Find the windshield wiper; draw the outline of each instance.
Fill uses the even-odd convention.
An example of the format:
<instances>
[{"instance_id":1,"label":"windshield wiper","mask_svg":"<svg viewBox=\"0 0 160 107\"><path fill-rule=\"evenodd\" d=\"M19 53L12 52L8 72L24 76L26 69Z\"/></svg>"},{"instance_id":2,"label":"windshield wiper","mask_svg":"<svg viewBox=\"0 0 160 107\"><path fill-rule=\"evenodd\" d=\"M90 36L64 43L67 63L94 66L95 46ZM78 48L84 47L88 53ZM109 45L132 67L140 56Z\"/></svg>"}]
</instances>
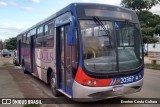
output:
<instances>
[{"instance_id":1,"label":"windshield wiper","mask_svg":"<svg viewBox=\"0 0 160 107\"><path fill-rule=\"evenodd\" d=\"M96 23L97 24L101 26L104 30L107 35L108 37L109 35L109 43L111 46L111 36L109 30L107 30L105 26L102 22L98 17L95 17L93 18Z\"/></svg>"}]
</instances>

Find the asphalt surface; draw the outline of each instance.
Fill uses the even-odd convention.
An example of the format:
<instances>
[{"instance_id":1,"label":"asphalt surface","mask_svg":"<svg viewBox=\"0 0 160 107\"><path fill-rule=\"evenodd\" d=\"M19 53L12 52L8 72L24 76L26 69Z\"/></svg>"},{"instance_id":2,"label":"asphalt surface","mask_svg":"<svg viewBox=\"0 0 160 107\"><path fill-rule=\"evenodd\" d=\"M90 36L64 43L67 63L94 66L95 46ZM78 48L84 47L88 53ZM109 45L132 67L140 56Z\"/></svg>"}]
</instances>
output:
<instances>
[{"instance_id":1,"label":"asphalt surface","mask_svg":"<svg viewBox=\"0 0 160 107\"><path fill-rule=\"evenodd\" d=\"M46 98L54 98L53 100L57 98L52 95L52 94L49 86L35 77L29 74L24 74L19 66L14 66L12 63L12 59L10 58L4 58L0 57L0 98ZM140 92L128 95L126 95L120 98L160 98L160 71L157 70L145 69L144 82L142 90ZM80 106L86 107L90 106L95 107L116 107L114 106L126 107L130 106L132 107L136 107L140 106L145 107L159 107L160 105L160 104L105 104L104 102L109 101L107 100L105 100L92 103L85 103L77 104L63 95L61 95L60 98L64 98L65 99L61 100L62 103L60 104L42 105L42 107L82 107ZM12 106L10 105L0 105L0 106L5 107ZM113 98L109 100L115 102L117 100ZM64 102L66 102L69 104L61 104Z\"/></svg>"}]
</instances>

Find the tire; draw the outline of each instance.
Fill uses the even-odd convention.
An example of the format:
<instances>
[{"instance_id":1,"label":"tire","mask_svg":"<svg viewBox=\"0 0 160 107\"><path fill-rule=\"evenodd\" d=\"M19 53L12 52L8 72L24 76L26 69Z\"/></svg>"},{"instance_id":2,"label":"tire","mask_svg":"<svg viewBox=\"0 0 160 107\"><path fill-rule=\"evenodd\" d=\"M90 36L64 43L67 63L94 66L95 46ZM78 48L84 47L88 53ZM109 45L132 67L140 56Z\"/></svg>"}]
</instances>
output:
<instances>
[{"instance_id":1,"label":"tire","mask_svg":"<svg viewBox=\"0 0 160 107\"><path fill-rule=\"evenodd\" d=\"M57 97L60 96L60 92L57 91L56 82L57 80L54 72L51 72L50 80L50 84L51 90L53 95Z\"/></svg>"},{"instance_id":2,"label":"tire","mask_svg":"<svg viewBox=\"0 0 160 107\"><path fill-rule=\"evenodd\" d=\"M22 66L24 74L28 74L28 70L27 72L24 62Z\"/></svg>"},{"instance_id":3,"label":"tire","mask_svg":"<svg viewBox=\"0 0 160 107\"><path fill-rule=\"evenodd\" d=\"M15 65L18 66L20 65L16 62Z\"/></svg>"},{"instance_id":4,"label":"tire","mask_svg":"<svg viewBox=\"0 0 160 107\"><path fill-rule=\"evenodd\" d=\"M14 61L16 66L20 66L19 65L17 61L16 59L15 61Z\"/></svg>"}]
</instances>

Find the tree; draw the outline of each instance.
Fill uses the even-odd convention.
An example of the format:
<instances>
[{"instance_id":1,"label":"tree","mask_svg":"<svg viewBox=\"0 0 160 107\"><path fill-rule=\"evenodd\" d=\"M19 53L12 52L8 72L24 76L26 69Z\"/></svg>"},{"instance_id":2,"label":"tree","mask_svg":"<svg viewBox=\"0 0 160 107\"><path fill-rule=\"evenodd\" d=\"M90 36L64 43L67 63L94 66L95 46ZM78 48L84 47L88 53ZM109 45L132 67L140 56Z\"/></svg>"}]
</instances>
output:
<instances>
[{"instance_id":1,"label":"tree","mask_svg":"<svg viewBox=\"0 0 160 107\"><path fill-rule=\"evenodd\" d=\"M137 14L142 28L151 27L153 28L157 26L158 25L160 25L160 16L152 13L148 11L144 10L142 11L135 12L137 13Z\"/></svg>"},{"instance_id":2,"label":"tree","mask_svg":"<svg viewBox=\"0 0 160 107\"><path fill-rule=\"evenodd\" d=\"M13 50L16 49L17 45L17 41L16 37L14 38L10 38L7 40L6 40L5 44L5 48L9 50Z\"/></svg>"},{"instance_id":3,"label":"tree","mask_svg":"<svg viewBox=\"0 0 160 107\"><path fill-rule=\"evenodd\" d=\"M121 5L124 7L139 11L145 10L149 10L150 9L154 6L160 2L160 0L122 0Z\"/></svg>"},{"instance_id":4,"label":"tree","mask_svg":"<svg viewBox=\"0 0 160 107\"><path fill-rule=\"evenodd\" d=\"M137 14L138 15L141 26L142 36L143 34L144 43L154 43L158 42L158 38L154 38L153 35L154 34L160 34L160 16L152 13L148 11L144 10L142 11L138 11Z\"/></svg>"},{"instance_id":5,"label":"tree","mask_svg":"<svg viewBox=\"0 0 160 107\"><path fill-rule=\"evenodd\" d=\"M157 25L155 28L155 34L159 34L160 36L160 25Z\"/></svg>"},{"instance_id":6,"label":"tree","mask_svg":"<svg viewBox=\"0 0 160 107\"><path fill-rule=\"evenodd\" d=\"M158 42L158 39L153 37L153 34L160 34L160 16L152 13L148 10L152 8L152 7L160 2L160 0L122 0L121 4L124 8L125 7L135 10L138 16L140 22L142 34L144 43L153 43Z\"/></svg>"}]
</instances>

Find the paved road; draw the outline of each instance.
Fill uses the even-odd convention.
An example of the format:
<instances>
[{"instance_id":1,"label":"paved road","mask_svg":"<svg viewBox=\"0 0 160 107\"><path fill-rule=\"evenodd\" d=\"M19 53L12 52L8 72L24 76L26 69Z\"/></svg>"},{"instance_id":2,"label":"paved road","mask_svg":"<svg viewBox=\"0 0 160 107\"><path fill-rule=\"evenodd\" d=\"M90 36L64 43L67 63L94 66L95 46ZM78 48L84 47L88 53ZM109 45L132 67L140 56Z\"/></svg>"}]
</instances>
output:
<instances>
[{"instance_id":1,"label":"paved road","mask_svg":"<svg viewBox=\"0 0 160 107\"><path fill-rule=\"evenodd\" d=\"M143 87L140 93L137 93L130 96L135 97L141 98L139 97L146 98L160 98L160 70L157 70L145 69L144 82Z\"/></svg>"},{"instance_id":2,"label":"paved road","mask_svg":"<svg viewBox=\"0 0 160 107\"><path fill-rule=\"evenodd\" d=\"M43 82L36 78L30 75L23 74L22 70L18 67L13 66L11 63L12 62L10 58L0 58L0 75L4 75L4 73L7 78L9 78L11 79L1 78L0 79L0 83L1 87L3 86L7 86L7 83L9 87L5 87L5 89L7 89L11 88L9 82L3 82L3 83L1 82L5 80L8 81L12 81L12 87L16 88L10 93L14 93L14 94L11 94L13 98L13 95L15 94L15 99L16 98L55 98L52 94L49 86ZM141 92L129 95L123 96L123 98L160 98L160 71L156 70L145 69L144 84L142 89ZM86 107L90 106L95 107L113 107L117 106L124 107L129 107L127 106L135 107L139 106L148 107L154 106L159 107L160 105L156 104L157 105L149 104L116 104L103 104L99 105L99 103L107 101L108 100L101 101L93 104L89 103L81 104L73 104L72 105L73 101L69 100L66 101L71 104L58 104L47 105L43 105L43 107L45 106L50 107L48 106L63 107L82 107L80 106ZM1 99L3 97L7 98L11 97L6 95L8 95L8 92L0 88L0 93L3 90L3 93L1 93L0 94ZM67 98L66 97L62 95L61 97L63 98ZM116 99L112 99L111 101L116 101Z\"/></svg>"}]
</instances>

